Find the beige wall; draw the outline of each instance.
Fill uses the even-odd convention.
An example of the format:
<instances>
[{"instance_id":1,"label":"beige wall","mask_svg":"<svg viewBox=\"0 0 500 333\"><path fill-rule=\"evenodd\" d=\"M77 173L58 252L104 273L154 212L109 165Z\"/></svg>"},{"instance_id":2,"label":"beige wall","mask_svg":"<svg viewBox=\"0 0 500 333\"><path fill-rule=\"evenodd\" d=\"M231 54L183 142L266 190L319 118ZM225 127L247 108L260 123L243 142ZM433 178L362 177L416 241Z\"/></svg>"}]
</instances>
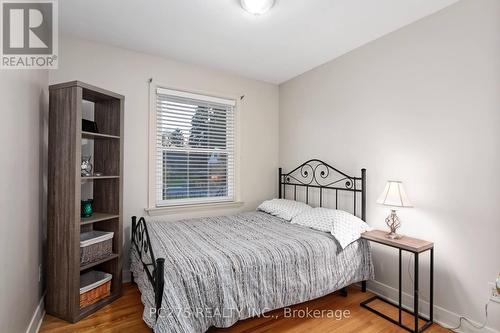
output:
<instances>
[{"instance_id":1,"label":"beige wall","mask_svg":"<svg viewBox=\"0 0 500 333\"><path fill-rule=\"evenodd\" d=\"M487 281L493 281L500 272L500 204L500 44L500 0L464 0L459 3L293 79L280 86L280 165L289 168L308 158L320 158L351 174L366 166L368 172L368 222L374 227L385 228L384 219L389 210L374 204L387 179L402 179L416 208L399 212L403 222L401 233L436 241L435 294L438 320L452 322L457 320L453 313L464 314L479 322L484 319L484 305L488 298ZM377 282L370 284L373 288L394 297L394 290L386 287L397 287L397 252L374 245L374 255ZM428 258L422 261L422 297L428 299ZM500 328L500 304L492 304L490 308L490 327ZM404 267L405 290L410 292L410 282Z\"/></svg>"},{"instance_id":2,"label":"beige wall","mask_svg":"<svg viewBox=\"0 0 500 333\"><path fill-rule=\"evenodd\" d=\"M171 88L207 92L224 96L238 96L245 95L239 110L240 134L240 171L241 177L240 188L241 196L244 206L237 209L231 209L178 214L174 218L202 215L231 213L240 210L253 210L263 199L274 197L277 191L278 145L278 86L253 80L243 78L220 71L206 69L140 53L71 38L61 40L59 69L50 72L50 84L73 80L79 80L125 95L124 182L124 234L126 253L128 253L130 233L130 216L135 215L145 215L144 209L148 204L148 87L147 80L152 77L155 83ZM128 268L128 257L123 263Z\"/></svg>"},{"instance_id":3,"label":"beige wall","mask_svg":"<svg viewBox=\"0 0 500 333\"><path fill-rule=\"evenodd\" d=\"M1 169L0 176L1 192L0 190L1 225L0 242L1 246L0 257L1 268L0 279L0 332L25 332L39 303L43 291L42 283L39 279L39 266L42 262L42 242L44 231L42 217L45 213L45 204L43 193L46 184L43 171L46 160L44 153L46 149L46 134L43 130L47 120L46 116L47 86L48 78L47 71L37 70L1 70L0 75L0 106L2 121L0 157Z\"/></svg>"}]
</instances>

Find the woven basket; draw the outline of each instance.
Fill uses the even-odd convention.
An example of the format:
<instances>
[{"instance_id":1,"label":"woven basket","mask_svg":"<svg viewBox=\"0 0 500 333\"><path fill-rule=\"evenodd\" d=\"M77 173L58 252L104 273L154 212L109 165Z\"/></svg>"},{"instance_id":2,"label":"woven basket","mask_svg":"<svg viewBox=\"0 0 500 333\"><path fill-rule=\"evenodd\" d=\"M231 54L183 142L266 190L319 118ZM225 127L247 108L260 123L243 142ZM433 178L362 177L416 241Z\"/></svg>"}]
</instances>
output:
<instances>
[{"instance_id":1,"label":"woven basket","mask_svg":"<svg viewBox=\"0 0 500 333\"><path fill-rule=\"evenodd\" d=\"M104 298L110 295L111 280L99 286L84 293L80 294L80 308L83 308L90 305L95 303Z\"/></svg>"},{"instance_id":2,"label":"woven basket","mask_svg":"<svg viewBox=\"0 0 500 333\"><path fill-rule=\"evenodd\" d=\"M105 258L112 254L112 238L101 242L84 247L80 247L80 264L83 266Z\"/></svg>"}]
</instances>

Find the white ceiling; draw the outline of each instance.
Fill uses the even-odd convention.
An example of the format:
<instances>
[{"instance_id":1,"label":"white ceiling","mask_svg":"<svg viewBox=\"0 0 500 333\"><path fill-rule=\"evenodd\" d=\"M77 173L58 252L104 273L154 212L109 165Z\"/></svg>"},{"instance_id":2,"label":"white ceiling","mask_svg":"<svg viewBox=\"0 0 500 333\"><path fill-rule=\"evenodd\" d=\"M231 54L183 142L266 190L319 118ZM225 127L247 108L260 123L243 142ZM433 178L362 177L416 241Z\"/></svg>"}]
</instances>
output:
<instances>
[{"instance_id":1,"label":"white ceiling","mask_svg":"<svg viewBox=\"0 0 500 333\"><path fill-rule=\"evenodd\" d=\"M64 34L166 57L189 63L225 70L251 78L274 83L281 83L360 46L422 18L458 1L454 0L277 0L276 6L264 16L253 16L242 10L238 0L64 0L59 2L61 29Z\"/></svg>"}]
</instances>

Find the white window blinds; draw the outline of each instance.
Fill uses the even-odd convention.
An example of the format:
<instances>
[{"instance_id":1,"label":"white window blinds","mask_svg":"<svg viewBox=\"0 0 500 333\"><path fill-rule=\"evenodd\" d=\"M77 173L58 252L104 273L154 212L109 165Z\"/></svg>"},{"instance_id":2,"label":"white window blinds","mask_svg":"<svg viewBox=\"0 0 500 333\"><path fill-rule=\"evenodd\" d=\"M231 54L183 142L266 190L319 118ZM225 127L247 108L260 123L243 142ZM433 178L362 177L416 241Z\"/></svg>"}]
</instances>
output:
<instances>
[{"instance_id":1,"label":"white window blinds","mask_svg":"<svg viewBox=\"0 0 500 333\"><path fill-rule=\"evenodd\" d=\"M235 165L234 161L235 145L235 101L219 98L159 88L156 95L156 206L230 201L234 201L234 191Z\"/></svg>"}]
</instances>

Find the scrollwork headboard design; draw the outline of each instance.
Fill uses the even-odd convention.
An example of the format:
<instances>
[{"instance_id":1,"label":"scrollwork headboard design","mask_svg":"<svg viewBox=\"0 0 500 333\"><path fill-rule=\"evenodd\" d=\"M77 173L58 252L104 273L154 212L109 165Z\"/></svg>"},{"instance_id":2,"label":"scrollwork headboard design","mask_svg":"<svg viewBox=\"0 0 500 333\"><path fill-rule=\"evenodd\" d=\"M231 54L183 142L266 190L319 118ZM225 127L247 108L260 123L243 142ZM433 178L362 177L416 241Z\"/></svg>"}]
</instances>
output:
<instances>
[{"instance_id":1,"label":"scrollwork headboard design","mask_svg":"<svg viewBox=\"0 0 500 333\"><path fill-rule=\"evenodd\" d=\"M137 221L137 216L132 216L132 231L131 244L135 247L137 254L149 281L152 285L155 297L156 318L158 318L161 308L164 285L164 268L165 258L159 258L156 259L152 248L151 241L147 227L146 221L143 216Z\"/></svg>"},{"instance_id":2,"label":"scrollwork headboard design","mask_svg":"<svg viewBox=\"0 0 500 333\"><path fill-rule=\"evenodd\" d=\"M366 221L366 169L361 169L361 177L356 177L350 176L345 173L318 159L311 159L287 173L283 173L282 168L279 168L279 198L286 199L287 189L293 189L293 200L297 200L297 188L304 188L305 193L305 203L309 204L310 200L310 189L316 189L319 194L318 202L320 207L323 206L325 191L333 191L335 195L335 208L339 208L339 193L348 192L352 194L353 199L353 214L357 215L359 207L361 207L361 212L360 216L362 220ZM358 194L361 194L361 199Z\"/></svg>"}]
</instances>

